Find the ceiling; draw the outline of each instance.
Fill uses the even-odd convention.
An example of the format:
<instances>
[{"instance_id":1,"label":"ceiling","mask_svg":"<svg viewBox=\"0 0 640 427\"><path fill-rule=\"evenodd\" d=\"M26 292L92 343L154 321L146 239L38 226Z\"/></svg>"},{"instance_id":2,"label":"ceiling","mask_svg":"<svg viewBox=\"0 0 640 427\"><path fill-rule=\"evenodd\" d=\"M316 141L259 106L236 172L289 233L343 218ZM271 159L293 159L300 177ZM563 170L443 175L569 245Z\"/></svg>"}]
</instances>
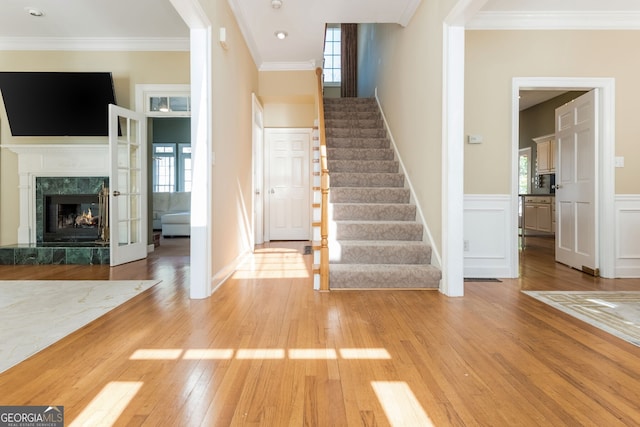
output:
<instances>
[{"instance_id":1,"label":"ceiling","mask_svg":"<svg viewBox=\"0 0 640 427\"><path fill-rule=\"evenodd\" d=\"M168 0L117 0L99 1L77 0L3 0L0 4L0 50L90 49L95 50L189 50L189 30ZM255 62L260 69L314 69L322 60L324 23L354 22L359 23L391 23L407 25L422 0L283 0L279 10L272 7L272 0L227 0L237 19ZM467 25L468 29L507 28L629 28L640 29L640 0L488 0ZM280 41L273 35L276 30L285 30L289 37ZM28 13L30 7L42 11L44 16L34 17Z\"/></svg>"}]
</instances>

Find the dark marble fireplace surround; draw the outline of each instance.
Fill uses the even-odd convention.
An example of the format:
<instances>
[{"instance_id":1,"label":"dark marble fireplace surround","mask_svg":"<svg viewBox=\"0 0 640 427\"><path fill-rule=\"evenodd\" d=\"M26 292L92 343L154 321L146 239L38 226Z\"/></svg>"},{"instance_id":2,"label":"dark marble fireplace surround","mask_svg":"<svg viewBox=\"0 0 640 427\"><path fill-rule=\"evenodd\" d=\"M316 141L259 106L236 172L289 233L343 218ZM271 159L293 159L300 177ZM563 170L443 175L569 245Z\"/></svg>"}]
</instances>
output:
<instances>
[{"instance_id":1,"label":"dark marble fireplace surround","mask_svg":"<svg viewBox=\"0 0 640 427\"><path fill-rule=\"evenodd\" d=\"M45 223L44 214L46 207L45 198L49 195L73 195L98 194L102 188L103 184L108 187L108 177L36 177L35 199L36 233L36 245L30 245L24 244L0 248L0 265L62 264L110 264L109 246L92 240L57 242L47 242L45 238Z\"/></svg>"}]
</instances>

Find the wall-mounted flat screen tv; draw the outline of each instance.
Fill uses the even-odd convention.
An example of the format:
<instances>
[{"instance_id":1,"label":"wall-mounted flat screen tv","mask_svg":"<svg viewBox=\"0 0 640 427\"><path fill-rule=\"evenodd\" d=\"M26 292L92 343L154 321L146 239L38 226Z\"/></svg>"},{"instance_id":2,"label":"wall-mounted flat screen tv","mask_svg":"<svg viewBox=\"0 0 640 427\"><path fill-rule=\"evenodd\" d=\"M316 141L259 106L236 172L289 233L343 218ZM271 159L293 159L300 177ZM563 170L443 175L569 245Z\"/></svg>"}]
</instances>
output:
<instances>
[{"instance_id":1,"label":"wall-mounted flat screen tv","mask_svg":"<svg viewBox=\"0 0 640 427\"><path fill-rule=\"evenodd\" d=\"M12 136L108 136L108 104L116 104L112 75L108 72L0 72L0 89L7 115Z\"/></svg>"}]
</instances>

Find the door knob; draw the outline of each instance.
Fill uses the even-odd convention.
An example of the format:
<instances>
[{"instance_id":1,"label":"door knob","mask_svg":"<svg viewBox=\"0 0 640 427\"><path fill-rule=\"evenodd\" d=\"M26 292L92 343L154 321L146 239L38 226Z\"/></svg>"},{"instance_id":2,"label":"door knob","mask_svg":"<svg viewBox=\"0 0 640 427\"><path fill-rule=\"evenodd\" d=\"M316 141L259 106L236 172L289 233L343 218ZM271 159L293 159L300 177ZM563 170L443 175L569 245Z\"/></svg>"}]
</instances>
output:
<instances>
[{"instance_id":1,"label":"door knob","mask_svg":"<svg viewBox=\"0 0 640 427\"><path fill-rule=\"evenodd\" d=\"M271 194L275 194L275 189L272 188L270 191Z\"/></svg>"},{"instance_id":2,"label":"door knob","mask_svg":"<svg viewBox=\"0 0 640 427\"><path fill-rule=\"evenodd\" d=\"M558 184L556 186L555 184L555 189L559 189L562 188L562 185Z\"/></svg>"},{"instance_id":3,"label":"door knob","mask_svg":"<svg viewBox=\"0 0 640 427\"><path fill-rule=\"evenodd\" d=\"M121 195L121 194L118 190L114 190L113 192L113 196L116 197Z\"/></svg>"}]
</instances>

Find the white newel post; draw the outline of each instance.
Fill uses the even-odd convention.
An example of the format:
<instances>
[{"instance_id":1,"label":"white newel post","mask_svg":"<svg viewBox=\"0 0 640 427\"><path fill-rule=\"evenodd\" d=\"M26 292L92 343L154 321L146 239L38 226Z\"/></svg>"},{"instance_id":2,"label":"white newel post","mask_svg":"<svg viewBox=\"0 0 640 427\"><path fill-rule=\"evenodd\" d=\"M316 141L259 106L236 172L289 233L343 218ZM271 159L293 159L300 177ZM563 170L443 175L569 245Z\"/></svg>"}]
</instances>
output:
<instances>
[{"instance_id":1,"label":"white newel post","mask_svg":"<svg viewBox=\"0 0 640 427\"><path fill-rule=\"evenodd\" d=\"M35 192L36 177L73 177L96 176L109 176L109 149L108 144L74 144L26 145L2 145L1 147L10 150L18 155L19 193L19 206L20 216L18 230L18 244L31 244L36 243Z\"/></svg>"}]
</instances>

